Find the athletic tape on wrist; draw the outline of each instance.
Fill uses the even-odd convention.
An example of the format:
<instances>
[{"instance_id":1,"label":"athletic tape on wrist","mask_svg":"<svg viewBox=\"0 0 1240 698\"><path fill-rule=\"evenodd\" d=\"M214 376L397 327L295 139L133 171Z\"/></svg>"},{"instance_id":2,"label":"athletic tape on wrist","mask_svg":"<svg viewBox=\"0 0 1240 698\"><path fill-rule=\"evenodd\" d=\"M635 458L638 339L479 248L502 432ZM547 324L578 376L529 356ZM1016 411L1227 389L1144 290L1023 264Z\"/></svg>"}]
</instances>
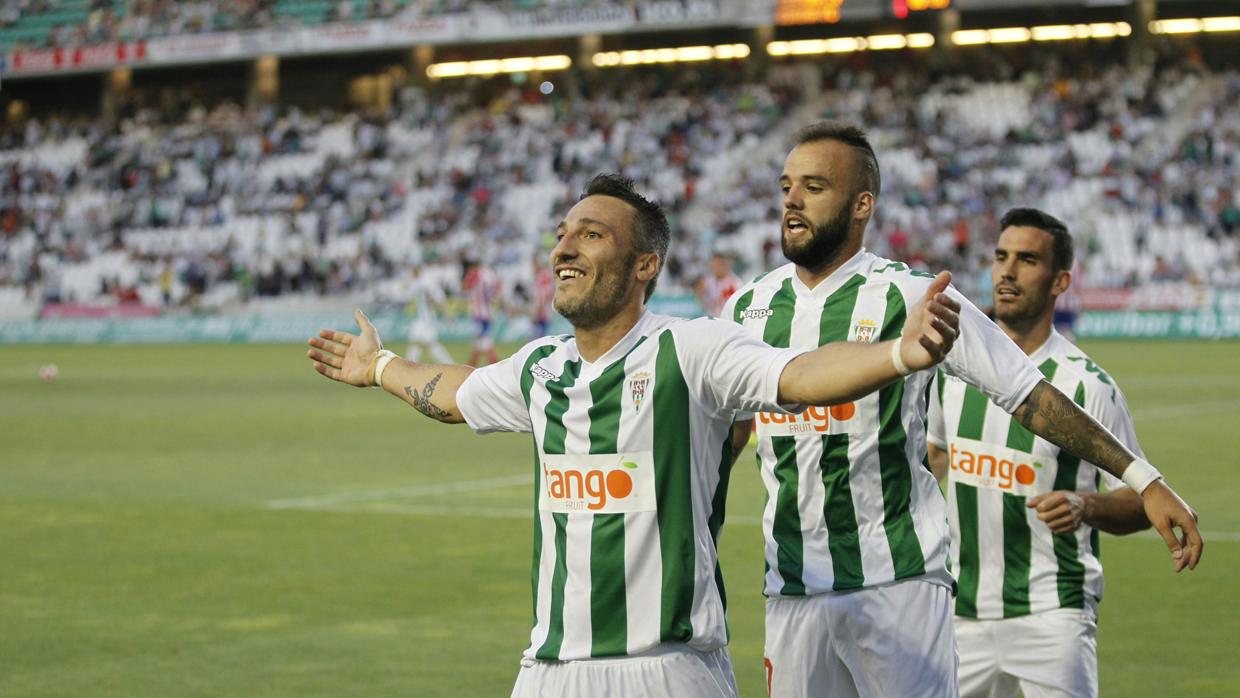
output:
<instances>
[{"instance_id":1,"label":"athletic tape on wrist","mask_svg":"<svg viewBox=\"0 0 1240 698\"><path fill-rule=\"evenodd\" d=\"M1122 481L1136 493L1141 494L1154 481L1162 477L1161 473L1151 464L1143 459L1138 458L1129 464L1122 474Z\"/></svg>"},{"instance_id":2,"label":"athletic tape on wrist","mask_svg":"<svg viewBox=\"0 0 1240 698\"><path fill-rule=\"evenodd\" d=\"M397 356L395 353L389 350L381 350L376 360L373 384L378 387L382 387L382 382L381 378L383 373L386 368Z\"/></svg>"},{"instance_id":3,"label":"athletic tape on wrist","mask_svg":"<svg viewBox=\"0 0 1240 698\"><path fill-rule=\"evenodd\" d=\"M900 348L902 340L898 339L892 343L891 353L891 357L893 364L899 375L903 377L910 375L913 371L904 362L900 354Z\"/></svg>"}]
</instances>

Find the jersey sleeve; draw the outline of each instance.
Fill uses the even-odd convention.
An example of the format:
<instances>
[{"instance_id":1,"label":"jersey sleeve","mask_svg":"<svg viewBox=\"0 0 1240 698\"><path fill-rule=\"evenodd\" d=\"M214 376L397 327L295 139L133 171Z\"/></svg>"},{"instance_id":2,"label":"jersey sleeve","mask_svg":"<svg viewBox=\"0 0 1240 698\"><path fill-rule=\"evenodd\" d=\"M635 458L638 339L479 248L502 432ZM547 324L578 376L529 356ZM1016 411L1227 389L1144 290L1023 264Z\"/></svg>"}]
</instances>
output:
<instances>
[{"instance_id":1,"label":"jersey sleeve","mask_svg":"<svg viewBox=\"0 0 1240 698\"><path fill-rule=\"evenodd\" d=\"M942 371L938 369L931 380L927 413L927 442L943 449L947 448L942 399L945 376Z\"/></svg>"},{"instance_id":2,"label":"jersey sleeve","mask_svg":"<svg viewBox=\"0 0 1240 698\"><path fill-rule=\"evenodd\" d=\"M692 386L699 385L703 402L718 414L728 412L750 413L761 411L787 412L789 406L780 405L778 399L780 377L787 364L805 350L773 348L755 337L741 326L726 320L712 319L694 320L683 324L676 337L685 371L685 380Z\"/></svg>"},{"instance_id":3,"label":"jersey sleeve","mask_svg":"<svg viewBox=\"0 0 1240 698\"><path fill-rule=\"evenodd\" d=\"M532 422L521 391L519 371L529 351L523 350L514 356L475 370L467 378L458 390L456 398L457 406L466 422L476 433L483 434L495 432L532 432Z\"/></svg>"},{"instance_id":4,"label":"jersey sleeve","mask_svg":"<svg viewBox=\"0 0 1240 698\"><path fill-rule=\"evenodd\" d=\"M1098 381L1093 385L1087 384L1085 406L1086 411L1111 433L1120 442L1140 458L1146 458L1136 438L1135 430L1125 397L1116 385ZM1108 491L1127 486L1123 482L1102 468L1096 468L1102 477Z\"/></svg>"},{"instance_id":5,"label":"jersey sleeve","mask_svg":"<svg viewBox=\"0 0 1240 698\"><path fill-rule=\"evenodd\" d=\"M963 295L952 288L948 292L961 306L959 336L941 366L945 372L975 386L997 405L1010 414L1021 404L1037 384L1043 380L1042 374L1023 351L994 323Z\"/></svg>"}]
</instances>

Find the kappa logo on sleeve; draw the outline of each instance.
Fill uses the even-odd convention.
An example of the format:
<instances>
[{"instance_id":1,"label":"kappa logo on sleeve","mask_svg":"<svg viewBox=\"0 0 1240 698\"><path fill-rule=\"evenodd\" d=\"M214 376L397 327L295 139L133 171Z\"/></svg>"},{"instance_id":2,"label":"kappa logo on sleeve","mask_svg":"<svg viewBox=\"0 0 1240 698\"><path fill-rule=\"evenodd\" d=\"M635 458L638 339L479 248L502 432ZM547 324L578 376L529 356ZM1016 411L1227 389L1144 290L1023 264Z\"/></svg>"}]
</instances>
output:
<instances>
[{"instance_id":1,"label":"kappa logo on sleeve","mask_svg":"<svg viewBox=\"0 0 1240 698\"><path fill-rule=\"evenodd\" d=\"M540 455L540 476L539 509L558 513L626 513L656 510L653 464L653 453L647 452L620 454Z\"/></svg>"},{"instance_id":2,"label":"kappa logo on sleeve","mask_svg":"<svg viewBox=\"0 0 1240 698\"><path fill-rule=\"evenodd\" d=\"M740 311L739 315L742 320L759 320L767 318L773 315L774 311L769 308L762 308L758 309L747 309Z\"/></svg>"},{"instance_id":3,"label":"kappa logo on sleeve","mask_svg":"<svg viewBox=\"0 0 1240 698\"><path fill-rule=\"evenodd\" d=\"M1039 493L1038 482L1041 465L1031 454L974 440L958 438L950 441L949 448L950 479L977 487L996 490L1018 495L1031 496Z\"/></svg>"},{"instance_id":4,"label":"kappa logo on sleeve","mask_svg":"<svg viewBox=\"0 0 1240 698\"><path fill-rule=\"evenodd\" d=\"M548 370L537 363L535 363L530 366L529 372L536 378L546 382L558 381L560 376L552 373Z\"/></svg>"}]
</instances>

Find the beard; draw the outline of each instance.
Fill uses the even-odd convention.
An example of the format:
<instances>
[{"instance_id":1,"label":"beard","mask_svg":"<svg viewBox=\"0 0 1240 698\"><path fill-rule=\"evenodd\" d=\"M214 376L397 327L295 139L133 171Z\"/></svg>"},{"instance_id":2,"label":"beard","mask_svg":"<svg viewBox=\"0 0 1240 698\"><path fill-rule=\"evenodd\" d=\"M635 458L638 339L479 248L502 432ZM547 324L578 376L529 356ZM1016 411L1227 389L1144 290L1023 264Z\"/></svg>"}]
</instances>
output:
<instances>
[{"instance_id":1,"label":"beard","mask_svg":"<svg viewBox=\"0 0 1240 698\"><path fill-rule=\"evenodd\" d=\"M591 329L601 326L613 318L624 304L635 282L630 273L637 260L637 253L632 253L620 262L597 268L597 276L592 288L575 299L561 299L557 293L553 301L553 308L576 328Z\"/></svg>"},{"instance_id":2,"label":"beard","mask_svg":"<svg viewBox=\"0 0 1240 698\"><path fill-rule=\"evenodd\" d=\"M781 234L781 249L786 259L801 267L812 269L821 268L835 261L842 251L847 241L850 222L850 206L845 205L836 216L820 225L811 223L811 234L807 240L797 245L790 242L785 234Z\"/></svg>"}]
</instances>

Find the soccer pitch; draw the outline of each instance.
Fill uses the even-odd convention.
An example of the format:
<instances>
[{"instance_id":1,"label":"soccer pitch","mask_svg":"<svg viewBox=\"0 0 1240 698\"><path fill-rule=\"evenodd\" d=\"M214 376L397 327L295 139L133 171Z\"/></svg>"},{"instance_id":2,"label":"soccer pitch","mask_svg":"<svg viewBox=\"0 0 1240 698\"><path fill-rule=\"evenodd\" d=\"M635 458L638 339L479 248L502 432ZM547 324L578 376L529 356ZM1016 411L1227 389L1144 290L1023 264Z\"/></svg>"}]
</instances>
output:
<instances>
[{"instance_id":1,"label":"soccer pitch","mask_svg":"<svg viewBox=\"0 0 1240 698\"><path fill-rule=\"evenodd\" d=\"M0 347L0 696L508 696L531 621L530 569L533 495L531 445L527 435L474 436L466 427L434 424L389 396L332 384L313 372L301 346ZM1147 535L1102 539L1107 585L1098 634L1103 696L1240 696L1239 630L1233 603L1240 566L1240 514L1235 460L1240 434L1240 343L1092 343L1084 347L1121 384L1133 408L1139 438L1148 456L1201 514L1207 549L1199 570L1176 576L1162 542ZM720 555L728 588L733 657L742 696L765 696L762 663L761 533L757 524L763 496L751 452L734 472ZM58 380L41 382L38 367L53 361L60 367Z\"/></svg>"}]
</instances>

